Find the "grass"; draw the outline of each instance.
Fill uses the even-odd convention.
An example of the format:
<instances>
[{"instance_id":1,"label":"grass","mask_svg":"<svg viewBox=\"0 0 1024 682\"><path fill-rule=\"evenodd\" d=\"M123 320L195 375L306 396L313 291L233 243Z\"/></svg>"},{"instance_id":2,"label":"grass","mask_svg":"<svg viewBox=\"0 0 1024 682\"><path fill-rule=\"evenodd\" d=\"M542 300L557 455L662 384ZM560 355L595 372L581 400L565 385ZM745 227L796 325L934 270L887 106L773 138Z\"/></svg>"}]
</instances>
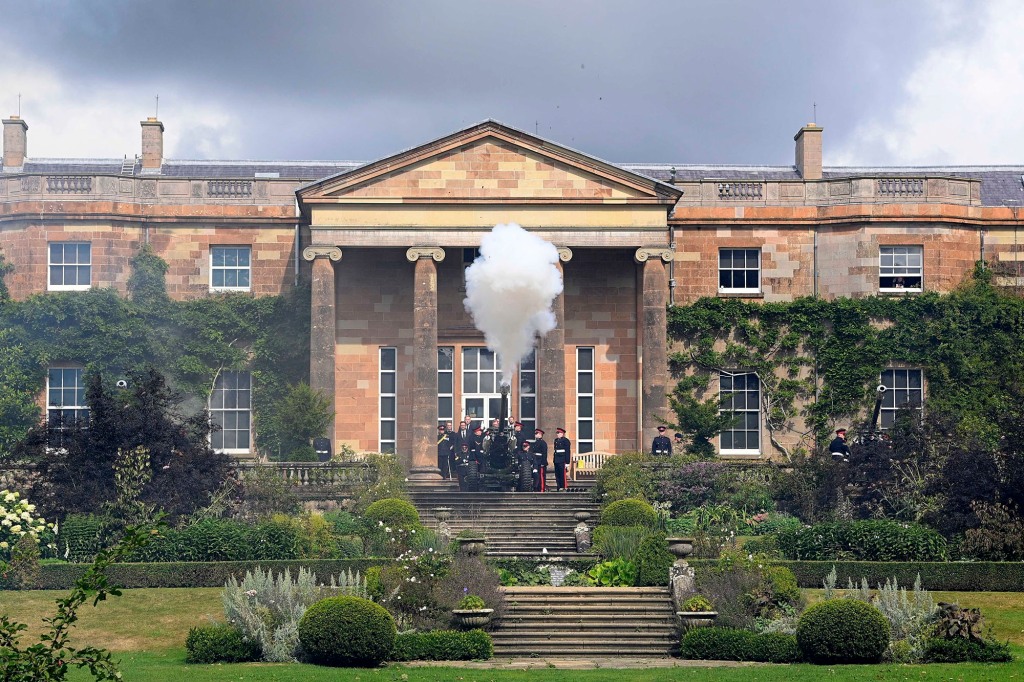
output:
<instances>
[{"instance_id":1,"label":"grass","mask_svg":"<svg viewBox=\"0 0 1024 682\"><path fill-rule=\"evenodd\" d=\"M1017 661L1011 664L995 665L968 664L915 666L838 666L829 668L809 665L737 667L684 667L672 668L573 670L540 669L520 670L394 666L377 669L333 669L294 664L185 665L183 643L190 627L223 618L219 588L173 589L129 589L95 608L84 607L72 640L77 647L89 644L109 648L120 656L124 680L144 682L183 679L193 682L212 680L278 681L403 682L451 681L456 682L622 682L717 681L809 682L820 680L928 681L961 680L1024 680L1024 593L932 593L936 601L955 601L966 607L980 607L997 638L1011 641ZM52 591L0 592L0 612L33 626L28 637L41 631L40 617L52 612L53 600L65 593ZM87 673L76 671L69 679L82 681L90 679ZM821 590L806 590L810 602L820 598Z\"/></svg>"}]
</instances>

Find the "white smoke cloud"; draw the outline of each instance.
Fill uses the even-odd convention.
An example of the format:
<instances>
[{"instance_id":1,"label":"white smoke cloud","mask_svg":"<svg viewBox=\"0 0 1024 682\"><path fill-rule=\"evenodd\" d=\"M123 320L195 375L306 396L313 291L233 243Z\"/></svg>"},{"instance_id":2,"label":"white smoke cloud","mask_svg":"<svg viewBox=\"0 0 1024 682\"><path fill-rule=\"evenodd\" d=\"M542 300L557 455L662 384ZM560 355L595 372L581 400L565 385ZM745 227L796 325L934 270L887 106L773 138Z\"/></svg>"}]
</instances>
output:
<instances>
[{"instance_id":1,"label":"white smoke cloud","mask_svg":"<svg viewBox=\"0 0 1024 682\"><path fill-rule=\"evenodd\" d=\"M466 270L466 297L464 303L478 329L484 333L487 347L499 355L503 373L503 383L510 384L514 367L531 351L536 335L543 335L556 327L556 318L551 309L552 302L564 290L561 274L557 266L558 254L555 246L514 223L496 225L481 241L479 258Z\"/></svg>"}]
</instances>

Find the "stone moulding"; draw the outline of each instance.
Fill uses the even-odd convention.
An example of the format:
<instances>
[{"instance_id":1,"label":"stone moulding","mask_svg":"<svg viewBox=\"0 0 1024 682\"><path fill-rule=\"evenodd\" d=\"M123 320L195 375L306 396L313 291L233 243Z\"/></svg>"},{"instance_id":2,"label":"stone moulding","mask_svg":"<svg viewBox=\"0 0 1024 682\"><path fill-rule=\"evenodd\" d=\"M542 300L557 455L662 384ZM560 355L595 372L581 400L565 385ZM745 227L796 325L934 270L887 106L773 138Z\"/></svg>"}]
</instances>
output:
<instances>
[{"instance_id":1,"label":"stone moulding","mask_svg":"<svg viewBox=\"0 0 1024 682\"><path fill-rule=\"evenodd\" d=\"M302 254L305 261L312 261L319 257L326 257L333 261L337 262L342 259L342 252L340 248L332 246L309 246L304 248Z\"/></svg>"},{"instance_id":2,"label":"stone moulding","mask_svg":"<svg viewBox=\"0 0 1024 682\"><path fill-rule=\"evenodd\" d=\"M650 258L661 258L664 262L668 263L673 260L673 251L669 248L658 248L644 247L638 249L635 253L635 260L641 263L645 262Z\"/></svg>"},{"instance_id":3,"label":"stone moulding","mask_svg":"<svg viewBox=\"0 0 1024 682\"><path fill-rule=\"evenodd\" d=\"M559 260L562 262L568 262L573 258L573 253L570 248L566 247L556 247L557 249Z\"/></svg>"},{"instance_id":4,"label":"stone moulding","mask_svg":"<svg viewBox=\"0 0 1024 682\"><path fill-rule=\"evenodd\" d=\"M444 250L440 247L433 247L422 246L418 247L412 247L407 250L406 257L409 262L414 262L420 258L429 257L438 262L443 261L446 255Z\"/></svg>"}]
</instances>

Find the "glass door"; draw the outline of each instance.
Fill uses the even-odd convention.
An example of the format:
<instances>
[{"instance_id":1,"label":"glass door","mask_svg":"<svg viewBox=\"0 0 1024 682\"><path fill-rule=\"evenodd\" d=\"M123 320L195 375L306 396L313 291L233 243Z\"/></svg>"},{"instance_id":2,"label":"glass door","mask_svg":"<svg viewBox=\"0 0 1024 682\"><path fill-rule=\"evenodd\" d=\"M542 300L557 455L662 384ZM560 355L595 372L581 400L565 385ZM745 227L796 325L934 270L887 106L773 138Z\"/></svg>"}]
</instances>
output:
<instances>
[{"instance_id":1,"label":"glass door","mask_svg":"<svg viewBox=\"0 0 1024 682\"><path fill-rule=\"evenodd\" d=\"M474 426L482 426L486 429L491 419L509 416L500 414L501 397L500 392L501 369L498 357L485 347L463 347L462 352L462 400L463 414L471 418Z\"/></svg>"}]
</instances>

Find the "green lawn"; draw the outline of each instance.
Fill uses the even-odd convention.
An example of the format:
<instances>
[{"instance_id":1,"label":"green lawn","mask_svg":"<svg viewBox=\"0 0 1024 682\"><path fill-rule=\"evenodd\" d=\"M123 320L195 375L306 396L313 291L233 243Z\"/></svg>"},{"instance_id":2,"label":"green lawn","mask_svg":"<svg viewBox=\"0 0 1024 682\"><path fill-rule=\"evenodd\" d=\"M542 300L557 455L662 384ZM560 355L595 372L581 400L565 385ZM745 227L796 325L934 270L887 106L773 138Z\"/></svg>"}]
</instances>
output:
<instances>
[{"instance_id":1,"label":"green lawn","mask_svg":"<svg viewBox=\"0 0 1024 682\"><path fill-rule=\"evenodd\" d=\"M180 679L196 682L211 680L241 680L257 682L274 680L364 682L423 682L439 680L458 682L542 682L546 680L600 682L695 680L746 680L789 682L828 680L936 680L1024 680L1024 593L932 593L937 601L957 601L964 606L981 608L998 639L1011 640L1018 661L1003 665L849 666L830 668L809 665L695 668L686 667L625 670L572 670L536 669L530 671L398 666L371 670L334 670L305 665L265 664L223 665L185 665L183 642L190 627L223 618L219 588L174 589L129 589L95 608L86 606L74 634L75 645L91 644L109 648L120 655L125 680L142 682ZM0 612L33 626L29 633L40 632L39 616L52 612L53 600L64 592L37 591L29 592L0 592ZM820 590L807 590L809 601L820 597ZM75 673L73 680L89 680L85 673Z\"/></svg>"}]
</instances>

